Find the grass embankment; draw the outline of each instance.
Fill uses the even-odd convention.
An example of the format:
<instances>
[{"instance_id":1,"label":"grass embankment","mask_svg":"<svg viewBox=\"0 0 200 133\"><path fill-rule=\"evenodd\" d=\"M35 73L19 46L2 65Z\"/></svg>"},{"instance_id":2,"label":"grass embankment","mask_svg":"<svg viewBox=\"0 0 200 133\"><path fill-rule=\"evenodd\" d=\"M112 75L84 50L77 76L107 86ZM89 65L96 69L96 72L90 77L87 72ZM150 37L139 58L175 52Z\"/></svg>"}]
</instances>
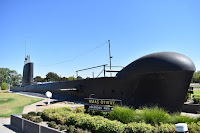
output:
<instances>
[{"instance_id":1,"label":"grass embankment","mask_svg":"<svg viewBox=\"0 0 200 133\"><path fill-rule=\"evenodd\" d=\"M10 117L11 114L22 114L24 107L31 104L41 101L43 99L38 98L34 98L25 96L12 93L10 93L7 91L0 91L0 117Z\"/></svg>"}]
</instances>

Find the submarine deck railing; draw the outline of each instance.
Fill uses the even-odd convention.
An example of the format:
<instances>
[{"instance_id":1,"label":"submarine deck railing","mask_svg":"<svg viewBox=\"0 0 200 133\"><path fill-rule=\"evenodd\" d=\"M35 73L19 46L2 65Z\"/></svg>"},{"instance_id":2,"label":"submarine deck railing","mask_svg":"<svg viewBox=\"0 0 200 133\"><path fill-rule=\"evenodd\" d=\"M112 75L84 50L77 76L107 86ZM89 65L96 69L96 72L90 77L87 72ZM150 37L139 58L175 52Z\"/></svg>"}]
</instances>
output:
<instances>
[{"instance_id":1,"label":"submarine deck railing","mask_svg":"<svg viewBox=\"0 0 200 133\"><path fill-rule=\"evenodd\" d=\"M76 75L78 78L78 72L87 70L96 68L101 67L103 67L103 70L99 73L97 77L99 77L102 72L104 73L104 77L105 77L105 73L108 72L119 72L119 70L108 70L104 69L107 67L111 67L106 65L108 64L103 64L105 65L101 65L93 67L83 69L79 70L76 71ZM111 66L114 67L119 67L123 68L125 67L119 66Z\"/></svg>"}]
</instances>

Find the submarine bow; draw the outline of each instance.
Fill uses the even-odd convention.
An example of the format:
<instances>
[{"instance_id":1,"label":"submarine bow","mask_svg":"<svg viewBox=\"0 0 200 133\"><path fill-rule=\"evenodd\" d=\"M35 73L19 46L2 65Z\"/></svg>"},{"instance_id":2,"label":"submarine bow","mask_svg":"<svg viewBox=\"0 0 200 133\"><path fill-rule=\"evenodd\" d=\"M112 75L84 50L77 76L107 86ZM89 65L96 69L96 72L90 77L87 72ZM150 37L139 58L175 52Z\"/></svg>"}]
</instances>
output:
<instances>
[{"instance_id":1,"label":"submarine bow","mask_svg":"<svg viewBox=\"0 0 200 133\"><path fill-rule=\"evenodd\" d=\"M128 80L133 83L131 83L133 93L129 100L133 106L137 108L141 106L148 106L157 105L162 107L172 112L181 111L191 81L193 74L196 69L194 64L191 59L184 55L178 53L170 52L161 52L159 53L155 53L144 56L131 63L117 74L117 78L123 78Z\"/></svg>"}]
</instances>

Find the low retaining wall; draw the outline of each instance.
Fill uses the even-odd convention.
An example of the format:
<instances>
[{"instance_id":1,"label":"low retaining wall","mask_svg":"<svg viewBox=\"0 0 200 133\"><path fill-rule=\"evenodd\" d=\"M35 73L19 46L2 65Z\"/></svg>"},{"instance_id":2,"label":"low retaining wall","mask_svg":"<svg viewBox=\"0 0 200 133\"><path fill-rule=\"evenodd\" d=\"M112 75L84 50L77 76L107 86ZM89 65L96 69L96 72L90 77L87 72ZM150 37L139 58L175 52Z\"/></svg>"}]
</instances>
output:
<instances>
[{"instance_id":1,"label":"low retaining wall","mask_svg":"<svg viewBox=\"0 0 200 133\"><path fill-rule=\"evenodd\" d=\"M191 113L196 113L200 112L200 104L193 104L189 103L191 104L184 104L182 108L183 113L184 112Z\"/></svg>"},{"instance_id":2,"label":"low retaining wall","mask_svg":"<svg viewBox=\"0 0 200 133\"><path fill-rule=\"evenodd\" d=\"M36 123L20 117L22 115L11 115L11 125L17 128L21 131L25 133L64 133L66 132L59 131L55 129L41 125Z\"/></svg>"}]
</instances>

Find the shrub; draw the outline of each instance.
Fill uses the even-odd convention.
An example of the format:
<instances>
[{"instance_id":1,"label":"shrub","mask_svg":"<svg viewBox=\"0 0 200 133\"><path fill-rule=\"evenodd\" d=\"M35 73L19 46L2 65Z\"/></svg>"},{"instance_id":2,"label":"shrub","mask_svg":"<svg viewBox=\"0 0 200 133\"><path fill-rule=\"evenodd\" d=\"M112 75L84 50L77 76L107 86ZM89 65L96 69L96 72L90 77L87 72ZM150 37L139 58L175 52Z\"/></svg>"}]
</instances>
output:
<instances>
[{"instance_id":1,"label":"shrub","mask_svg":"<svg viewBox=\"0 0 200 133\"><path fill-rule=\"evenodd\" d=\"M97 132L102 133L119 133L124 131L126 126L126 125L120 122L115 120L116 121L105 120L107 121L102 120L100 124L99 122L99 128L98 126Z\"/></svg>"},{"instance_id":2,"label":"shrub","mask_svg":"<svg viewBox=\"0 0 200 133\"><path fill-rule=\"evenodd\" d=\"M59 116L55 117L55 122L58 124L65 125L66 123L66 117L64 116Z\"/></svg>"},{"instance_id":3,"label":"shrub","mask_svg":"<svg viewBox=\"0 0 200 133\"><path fill-rule=\"evenodd\" d=\"M52 128L58 129L58 127L55 121L52 121L48 123L48 126Z\"/></svg>"},{"instance_id":4,"label":"shrub","mask_svg":"<svg viewBox=\"0 0 200 133\"><path fill-rule=\"evenodd\" d=\"M28 113L28 115L35 116L37 116L37 113L32 111Z\"/></svg>"},{"instance_id":5,"label":"shrub","mask_svg":"<svg viewBox=\"0 0 200 133\"><path fill-rule=\"evenodd\" d=\"M190 100L191 95L192 94L188 92L185 98L185 103L189 98Z\"/></svg>"},{"instance_id":6,"label":"shrub","mask_svg":"<svg viewBox=\"0 0 200 133\"><path fill-rule=\"evenodd\" d=\"M117 120L121 122L126 124L132 122L134 122L136 118L136 114L134 110L129 108L130 107L124 107L126 106L122 107L116 106L113 111L112 110L109 114L109 119L113 120Z\"/></svg>"},{"instance_id":7,"label":"shrub","mask_svg":"<svg viewBox=\"0 0 200 133\"><path fill-rule=\"evenodd\" d=\"M60 108L54 109L56 108L50 109L46 109L43 111L41 116L43 120L48 121L54 121L60 116L64 116L70 113L71 113L72 109L68 107L63 107L65 108Z\"/></svg>"},{"instance_id":8,"label":"shrub","mask_svg":"<svg viewBox=\"0 0 200 133\"><path fill-rule=\"evenodd\" d=\"M72 112L77 113L84 113L85 111L84 107L80 107L82 106L78 107Z\"/></svg>"},{"instance_id":9,"label":"shrub","mask_svg":"<svg viewBox=\"0 0 200 133\"><path fill-rule=\"evenodd\" d=\"M179 114L173 114L170 119L169 122L170 123L174 124L179 123L190 123L198 121L196 120L198 119L187 117L189 116L182 116Z\"/></svg>"},{"instance_id":10,"label":"shrub","mask_svg":"<svg viewBox=\"0 0 200 133\"><path fill-rule=\"evenodd\" d=\"M144 107L143 108L141 112L141 118L147 123L149 123L153 125L158 124L161 122L163 123L167 123L171 117L170 116L168 113L168 112L161 108L158 108L157 106L155 107L150 108Z\"/></svg>"},{"instance_id":11,"label":"shrub","mask_svg":"<svg viewBox=\"0 0 200 133\"><path fill-rule=\"evenodd\" d=\"M149 124L143 123L134 123L136 122L127 124L126 129L125 127L125 132L128 133L138 132L141 133L139 132L144 133L152 133L154 129L154 127Z\"/></svg>"},{"instance_id":12,"label":"shrub","mask_svg":"<svg viewBox=\"0 0 200 133\"><path fill-rule=\"evenodd\" d=\"M9 89L8 84L6 83L2 83L1 88L1 90L5 90Z\"/></svg>"},{"instance_id":13,"label":"shrub","mask_svg":"<svg viewBox=\"0 0 200 133\"><path fill-rule=\"evenodd\" d=\"M176 129L174 124L166 124L160 123L160 125L155 125L155 131L153 132L158 133L176 133Z\"/></svg>"},{"instance_id":14,"label":"shrub","mask_svg":"<svg viewBox=\"0 0 200 133\"><path fill-rule=\"evenodd\" d=\"M37 116L42 116L42 112L37 112Z\"/></svg>"},{"instance_id":15,"label":"shrub","mask_svg":"<svg viewBox=\"0 0 200 133\"><path fill-rule=\"evenodd\" d=\"M72 108L68 107L63 107L59 108L56 108L55 111L58 112L58 111L61 112L72 112L74 110Z\"/></svg>"},{"instance_id":16,"label":"shrub","mask_svg":"<svg viewBox=\"0 0 200 133\"><path fill-rule=\"evenodd\" d=\"M30 117L30 115L28 114L24 114L23 113L22 118L27 119L31 118Z\"/></svg>"},{"instance_id":17,"label":"shrub","mask_svg":"<svg viewBox=\"0 0 200 133\"><path fill-rule=\"evenodd\" d=\"M38 123L42 122L44 120L40 117L32 117L35 118L31 121Z\"/></svg>"},{"instance_id":18,"label":"shrub","mask_svg":"<svg viewBox=\"0 0 200 133\"><path fill-rule=\"evenodd\" d=\"M194 104L199 104L200 102L200 96L198 95L193 95L193 98Z\"/></svg>"},{"instance_id":19,"label":"shrub","mask_svg":"<svg viewBox=\"0 0 200 133\"><path fill-rule=\"evenodd\" d=\"M200 132L200 122L195 123L193 122L189 124L188 123L188 127L189 133L196 133Z\"/></svg>"}]
</instances>

